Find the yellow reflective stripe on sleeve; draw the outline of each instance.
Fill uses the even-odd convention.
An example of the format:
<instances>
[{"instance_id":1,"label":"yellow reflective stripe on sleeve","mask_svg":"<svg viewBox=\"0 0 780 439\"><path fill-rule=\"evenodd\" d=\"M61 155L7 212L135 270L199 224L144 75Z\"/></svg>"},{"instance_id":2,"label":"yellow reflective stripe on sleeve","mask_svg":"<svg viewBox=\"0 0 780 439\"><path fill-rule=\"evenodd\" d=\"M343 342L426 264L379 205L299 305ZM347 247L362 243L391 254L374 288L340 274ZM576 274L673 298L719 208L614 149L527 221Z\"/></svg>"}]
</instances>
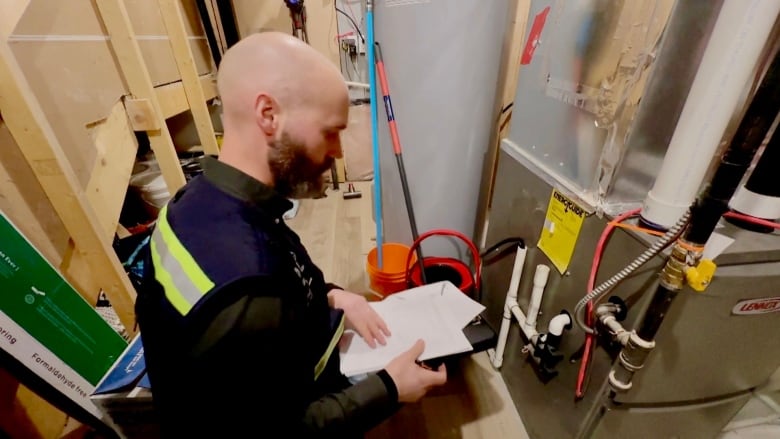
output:
<instances>
[{"instance_id":1,"label":"yellow reflective stripe on sleeve","mask_svg":"<svg viewBox=\"0 0 780 439\"><path fill-rule=\"evenodd\" d=\"M204 294L213 288L214 284L202 270L190 254L181 243L168 224L166 216L167 212L167 204L161 211L158 217L158 225L161 235L170 253L179 263L184 271L195 286Z\"/></svg>"},{"instance_id":2,"label":"yellow reflective stripe on sleeve","mask_svg":"<svg viewBox=\"0 0 780 439\"><path fill-rule=\"evenodd\" d=\"M175 235L167 221L167 206L161 210L151 241L151 254L154 267L156 280L163 286L166 297L179 313L186 315L199 300L205 294L214 287L214 283L209 279Z\"/></svg>"},{"instance_id":3,"label":"yellow reflective stripe on sleeve","mask_svg":"<svg viewBox=\"0 0 780 439\"><path fill-rule=\"evenodd\" d=\"M154 267L156 280L161 284L164 289L166 297L168 300L181 315L186 315L192 307L183 296L176 286L171 276L167 271L157 248L155 240L151 240L151 256Z\"/></svg>"},{"instance_id":4,"label":"yellow reflective stripe on sleeve","mask_svg":"<svg viewBox=\"0 0 780 439\"><path fill-rule=\"evenodd\" d=\"M325 352L316 365L314 371L314 377L315 381L316 381L326 366L329 359L343 334L344 330L345 322L345 318L343 314L342 315L339 324Z\"/></svg>"}]
</instances>

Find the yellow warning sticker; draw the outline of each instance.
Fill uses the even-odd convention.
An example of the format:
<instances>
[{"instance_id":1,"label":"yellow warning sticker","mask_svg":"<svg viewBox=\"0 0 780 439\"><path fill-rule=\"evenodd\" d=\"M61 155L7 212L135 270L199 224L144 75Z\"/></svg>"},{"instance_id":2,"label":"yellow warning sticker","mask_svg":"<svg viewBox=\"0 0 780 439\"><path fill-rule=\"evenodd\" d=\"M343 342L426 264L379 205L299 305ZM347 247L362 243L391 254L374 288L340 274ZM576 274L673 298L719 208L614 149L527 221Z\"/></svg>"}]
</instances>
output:
<instances>
[{"instance_id":1,"label":"yellow warning sticker","mask_svg":"<svg viewBox=\"0 0 780 439\"><path fill-rule=\"evenodd\" d=\"M566 272L571 260L586 212L570 199L554 189L550 200L538 246L548 257L562 275Z\"/></svg>"}]
</instances>

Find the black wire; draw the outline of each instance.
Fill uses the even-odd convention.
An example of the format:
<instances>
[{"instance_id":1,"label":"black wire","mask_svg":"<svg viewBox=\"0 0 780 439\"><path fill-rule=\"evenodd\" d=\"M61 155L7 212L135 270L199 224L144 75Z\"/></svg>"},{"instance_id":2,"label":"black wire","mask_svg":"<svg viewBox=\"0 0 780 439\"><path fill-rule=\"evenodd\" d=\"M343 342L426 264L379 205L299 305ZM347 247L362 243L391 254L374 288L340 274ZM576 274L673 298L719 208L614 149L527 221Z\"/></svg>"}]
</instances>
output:
<instances>
[{"instance_id":1,"label":"black wire","mask_svg":"<svg viewBox=\"0 0 780 439\"><path fill-rule=\"evenodd\" d=\"M365 39L362 34L359 27L352 17L344 11L337 7L336 6L336 11L342 14L349 19L358 35L363 43L365 44Z\"/></svg>"}]
</instances>

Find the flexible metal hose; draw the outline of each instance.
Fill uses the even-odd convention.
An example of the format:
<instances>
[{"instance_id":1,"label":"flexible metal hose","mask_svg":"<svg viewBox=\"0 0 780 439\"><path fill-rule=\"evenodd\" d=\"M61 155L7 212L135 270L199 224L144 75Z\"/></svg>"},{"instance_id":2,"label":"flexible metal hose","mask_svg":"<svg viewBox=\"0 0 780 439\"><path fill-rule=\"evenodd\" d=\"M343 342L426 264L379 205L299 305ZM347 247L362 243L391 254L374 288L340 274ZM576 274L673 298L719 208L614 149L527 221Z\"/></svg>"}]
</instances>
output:
<instances>
[{"instance_id":1,"label":"flexible metal hose","mask_svg":"<svg viewBox=\"0 0 780 439\"><path fill-rule=\"evenodd\" d=\"M584 323L583 318L582 311L587 303L593 300L598 300L609 292L616 285L648 261L659 253L666 247L677 237L687 224L690 217L690 209L688 209L674 226L673 226L650 247L619 272L606 281L601 284L584 296L577 304L574 309L575 321L578 326L587 333L594 334L595 332Z\"/></svg>"}]
</instances>

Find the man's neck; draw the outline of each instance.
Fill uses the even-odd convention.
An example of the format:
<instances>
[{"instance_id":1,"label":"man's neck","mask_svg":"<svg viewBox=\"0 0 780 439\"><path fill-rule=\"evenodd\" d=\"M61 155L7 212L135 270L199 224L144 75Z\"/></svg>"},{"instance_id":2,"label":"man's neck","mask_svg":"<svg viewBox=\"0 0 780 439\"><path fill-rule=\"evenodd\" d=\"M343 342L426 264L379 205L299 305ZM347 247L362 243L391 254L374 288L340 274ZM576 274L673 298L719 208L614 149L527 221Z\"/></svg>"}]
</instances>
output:
<instances>
[{"instance_id":1,"label":"man's neck","mask_svg":"<svg viewBox=\"0 0 780 439\"><path fill-rule=\"evenodd\" d=\"M227 136L224 138L219 158L220 161L233 167L269 186L273 187L273 177L263 148L258 148L253 151L244 143L237 143L241 141Z\"/></svg>"}]
</instances>

